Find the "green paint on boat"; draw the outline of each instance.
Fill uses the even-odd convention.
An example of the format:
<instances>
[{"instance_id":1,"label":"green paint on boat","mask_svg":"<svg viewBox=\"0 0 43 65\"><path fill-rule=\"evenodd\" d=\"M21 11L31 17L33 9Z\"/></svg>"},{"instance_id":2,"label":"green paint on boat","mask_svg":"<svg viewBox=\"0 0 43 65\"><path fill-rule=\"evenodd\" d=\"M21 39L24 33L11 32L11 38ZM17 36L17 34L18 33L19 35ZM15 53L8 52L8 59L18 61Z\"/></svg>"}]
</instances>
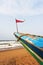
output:
<instances>
[{"instance_id":1,"label":"green paint on boat","mask_svg":"<svg viewBox=\"0 0 43 65\"><path fill-rule=\"evenodd\" d=\"M30 53L37 61L40 65L43 65L43 63L35 54L30 51L28 46L25 45L27 44L25 44L20 40L19 40L22 44Z\"/></svg>"}]
</instances>

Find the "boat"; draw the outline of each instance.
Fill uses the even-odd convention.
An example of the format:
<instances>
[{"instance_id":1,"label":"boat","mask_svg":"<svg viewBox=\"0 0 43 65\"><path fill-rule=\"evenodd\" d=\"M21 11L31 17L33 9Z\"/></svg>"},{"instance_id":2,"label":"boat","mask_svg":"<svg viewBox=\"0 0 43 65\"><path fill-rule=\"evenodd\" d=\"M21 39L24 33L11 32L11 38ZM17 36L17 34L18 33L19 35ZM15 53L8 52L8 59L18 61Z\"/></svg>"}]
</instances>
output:
<instances>
[{"instance_id":1,"label":"boat","mask_svg":"<svg viewBox=\"0 0 43 65\"><path fill-rule=\"evenodd\" d=\"M19 41L24 47L24 48L28 50L29 53L30 51L30 53L37 61L40 65L43 65L43 36L37 35L28 34L20 33L14 33L14 34L17 39L17 41Z\"/></svg>"}]
</instances>

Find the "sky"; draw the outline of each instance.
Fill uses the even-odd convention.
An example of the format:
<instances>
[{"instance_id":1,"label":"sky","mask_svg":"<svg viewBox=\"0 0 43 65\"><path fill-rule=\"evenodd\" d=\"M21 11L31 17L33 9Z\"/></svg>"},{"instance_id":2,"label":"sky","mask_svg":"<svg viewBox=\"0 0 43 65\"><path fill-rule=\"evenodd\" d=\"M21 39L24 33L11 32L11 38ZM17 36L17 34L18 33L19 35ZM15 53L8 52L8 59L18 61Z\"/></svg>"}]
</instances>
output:
<instances>
[{"instance_id":1,"label":"sky","mask_svg":"<svg viewBox=\"0 0 43 65\"><path fill-rule=\"evenodd\" d=\"M16 24L15 17L16 19L25 20L23 23L17 23L18 27L18 31L23 33L27 33L39 35L43 35L43 0L0 0L0 40L14 40L15 38L13 34L15 31L16 33Z\"/></svg>"}]
</instances>

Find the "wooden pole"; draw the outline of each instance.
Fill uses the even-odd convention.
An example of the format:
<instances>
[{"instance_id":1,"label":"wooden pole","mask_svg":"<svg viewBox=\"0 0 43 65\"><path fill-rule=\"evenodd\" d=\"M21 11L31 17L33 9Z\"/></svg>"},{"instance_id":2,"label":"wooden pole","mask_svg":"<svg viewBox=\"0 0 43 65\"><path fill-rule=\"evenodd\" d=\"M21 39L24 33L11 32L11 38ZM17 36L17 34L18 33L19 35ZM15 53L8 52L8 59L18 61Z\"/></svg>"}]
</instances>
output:
<instances>
[{"instance_id":1,"label":"wooden pole","mask_svg":"<svg viewBox=\"0 0 43 65\"><path fill-rule=\"evenodd\" d=\"M16 26L17 34L18 32L18 26L16 22ZM14 20L16 21L16 19Z\"/></svg>"}]
</instances>

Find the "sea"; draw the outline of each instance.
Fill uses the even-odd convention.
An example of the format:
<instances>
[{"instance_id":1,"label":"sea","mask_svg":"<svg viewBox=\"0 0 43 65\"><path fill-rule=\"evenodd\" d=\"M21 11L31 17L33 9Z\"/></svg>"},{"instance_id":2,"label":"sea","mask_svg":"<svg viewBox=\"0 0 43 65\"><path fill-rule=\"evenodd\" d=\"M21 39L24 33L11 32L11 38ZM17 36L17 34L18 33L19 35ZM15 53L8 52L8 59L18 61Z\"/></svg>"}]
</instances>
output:
<instances>
[{"instance_id":1,"label":"sea","mask_svg":"<svg viewBox=\"0 0 43 65\"><path fill-rule=\"evenodd\" d=\"M17 40L0 40L0 51L12 49L23 48L22 44L18 41L17 43Z\"/></svg>"}]
</instances>

